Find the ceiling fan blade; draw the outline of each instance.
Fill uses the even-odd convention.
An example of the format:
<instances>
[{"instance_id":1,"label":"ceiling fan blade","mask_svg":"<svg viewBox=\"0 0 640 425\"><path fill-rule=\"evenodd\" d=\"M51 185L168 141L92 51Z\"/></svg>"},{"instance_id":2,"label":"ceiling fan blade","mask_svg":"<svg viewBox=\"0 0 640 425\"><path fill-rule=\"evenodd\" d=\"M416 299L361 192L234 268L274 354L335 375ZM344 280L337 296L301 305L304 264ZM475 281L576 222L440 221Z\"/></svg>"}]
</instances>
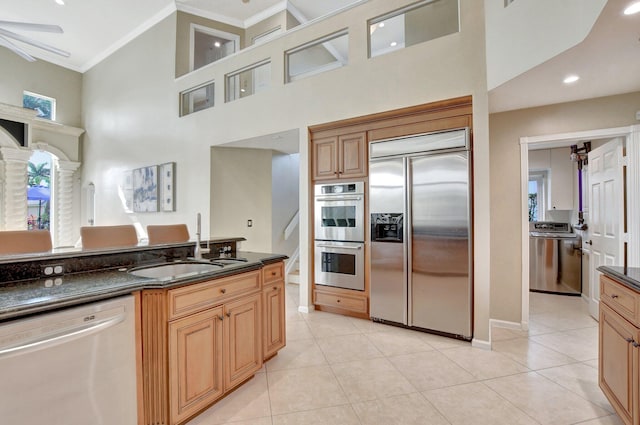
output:
<instances>
[{"instance_id":1,"label":"ceiling fan blade","mask_svg":"<svg viewBox=\"0 0 640 425\"><path fill-rule=\"evenodd\" d=\"M4 37L0 35L0 46L3 46L30 62L34 62L36 59L17 46L12 43Z\"/></svg>"},{"instance_id":2,"label":"ceiling fan blade","mask_svg":"<svg viewBox=\"0 0 640 425\"><path fill-rule=\"evenodd\" d=\"M0 34L13 39L39 48L65 57L69 57L70 53L54 47L23 36L4 29L0 28Z\"/></svg>"},{"instance_id":3,"label":"ceiling fan blade","mask_svg":"<svg viewBox=\"0 0 640 425\"><path fill-rule=\"evenodd\" d=\"M21 22L7 21L0 20L0 26L8 28L19 29L27 31L49 32L54 33L63 33L63 29L57 25L42 24Z\"/></svg>"}]
</instances>

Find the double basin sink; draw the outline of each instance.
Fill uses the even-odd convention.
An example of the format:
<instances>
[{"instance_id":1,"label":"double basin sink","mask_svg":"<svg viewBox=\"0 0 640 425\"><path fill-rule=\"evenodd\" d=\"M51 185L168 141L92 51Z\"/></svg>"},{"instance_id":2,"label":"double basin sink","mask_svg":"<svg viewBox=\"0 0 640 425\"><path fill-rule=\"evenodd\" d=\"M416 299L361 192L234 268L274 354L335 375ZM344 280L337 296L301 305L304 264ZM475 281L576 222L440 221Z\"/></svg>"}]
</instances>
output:
<instances>
[{"instance_id":1,"label":"double basin sink","mask_svg":"<svg viewBox=\"0 0 640 425\"><path fill-rule=\"evenodd\" d=\"M139 277L152 278L159 280L169 280L214 272L231 265L236 265L246 263L247 259L235 258L219 258L221 259L203 260L180 260L172 262L142 266L128 270L129 274Z\"/></svg>"}]
</instances>

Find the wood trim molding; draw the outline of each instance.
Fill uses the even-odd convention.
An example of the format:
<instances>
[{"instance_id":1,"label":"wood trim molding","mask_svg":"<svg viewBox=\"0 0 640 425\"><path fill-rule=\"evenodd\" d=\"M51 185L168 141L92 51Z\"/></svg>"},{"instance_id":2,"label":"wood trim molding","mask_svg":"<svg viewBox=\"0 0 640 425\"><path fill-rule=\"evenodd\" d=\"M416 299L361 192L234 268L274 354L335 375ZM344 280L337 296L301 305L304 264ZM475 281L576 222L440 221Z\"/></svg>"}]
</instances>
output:
<instances>
[{"instance_id":1,"label":"wood trim molding","mask_svg":"<svg viewBox=\"0 0 640 425\"><path fill-rule=\"evenodd\" d=\"M310 126L309 129L311 133L315 133L333 129L380 122L390 119L396 120L402 117L409 117L413 115L421 115L427 113L435 113L438 111L457 109L465 106L471 108L472 104L472 96L464 96L460 97L404 108L377 113L338 121Z\"/></svg>"},{"instance_id":2,"label":"wood trim molding","mask_svg":"<svg viewBox=\"0 0 640 425\"><path fill-rule=\"evenodd\" d=\"M143 361L143 378L144 398L143 402L144 416L143 423L146 425L169 424L169 415L168 408L169 404L168 385L167 332L167 306L165 290L144 290L142 297L142 317L141 321L143 325L142 344L143 351L148 354Z\"/></svg>"}]
</instances>

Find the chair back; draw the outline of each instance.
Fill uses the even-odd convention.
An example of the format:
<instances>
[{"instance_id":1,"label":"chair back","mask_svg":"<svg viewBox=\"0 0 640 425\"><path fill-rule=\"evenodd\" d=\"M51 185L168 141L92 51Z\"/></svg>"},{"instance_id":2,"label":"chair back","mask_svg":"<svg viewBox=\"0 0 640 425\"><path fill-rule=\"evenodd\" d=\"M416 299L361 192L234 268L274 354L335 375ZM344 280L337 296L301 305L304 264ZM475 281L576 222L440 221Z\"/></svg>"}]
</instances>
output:
<instances>
[{"instance_id":1,"label":"chair back","mask_svg":"<svg viewBox=\"0 0 640 425\"><path fill-rule=\"evenodd\" d=\"M14 254L31 253L46 252L52 250L52 245L51 236L49 230L23 230L19 231L0 231L0 254Z\"/></svg>"},{"instance_id":2,"label":"chair back","mask_svg":"<svg viewBox=\"0 0 640 425\"><path fill-rule=\"evenodd\" d=\"M173 225L148 225L147 230L149 242L149 245L186 242L189 241L190 235L186 224L175 224Z\"/></svg>"},{"instance_id":3,"label":"chair back","mask_svg":"<svg viewBox=\"0 0 640 425\"><path fill-rule=\"evenodd\" d=\"M114 226L85 226L80 228L83 249L113 248L120 247L127 247L136 246L138 243L137 233L133 225L116 225Z\"/></svg>"}]
</instances>

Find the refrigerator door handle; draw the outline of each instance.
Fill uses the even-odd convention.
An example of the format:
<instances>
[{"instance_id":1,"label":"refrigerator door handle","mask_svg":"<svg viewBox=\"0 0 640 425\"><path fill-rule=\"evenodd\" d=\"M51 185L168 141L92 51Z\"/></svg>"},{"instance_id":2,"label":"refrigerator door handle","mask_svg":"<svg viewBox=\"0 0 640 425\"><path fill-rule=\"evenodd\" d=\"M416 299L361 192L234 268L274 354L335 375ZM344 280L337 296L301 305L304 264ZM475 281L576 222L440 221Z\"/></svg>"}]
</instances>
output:
<instances>
[{"instance_id":1,"label":"refrigerator door handle","mask_svg":"<svg viewBox=\"0 0 640 425\"><path fill-rule=\"evenodd\" d=\"M405 312L405 324L412 326L413 307L412 302L408 301L412 299L412 271L413 267L412 263L413 227L412 195L411 191L412 185L412 165L410 159L405 157L404 160L405 164L404 168L405 172L405 185L404 198L406 219L403 231L406 248L404 254L405 256L404 261L405 265L404 270L404 278L407 283L405 290L405 298L407 305Z\"/></svg>"}]
</instances>

